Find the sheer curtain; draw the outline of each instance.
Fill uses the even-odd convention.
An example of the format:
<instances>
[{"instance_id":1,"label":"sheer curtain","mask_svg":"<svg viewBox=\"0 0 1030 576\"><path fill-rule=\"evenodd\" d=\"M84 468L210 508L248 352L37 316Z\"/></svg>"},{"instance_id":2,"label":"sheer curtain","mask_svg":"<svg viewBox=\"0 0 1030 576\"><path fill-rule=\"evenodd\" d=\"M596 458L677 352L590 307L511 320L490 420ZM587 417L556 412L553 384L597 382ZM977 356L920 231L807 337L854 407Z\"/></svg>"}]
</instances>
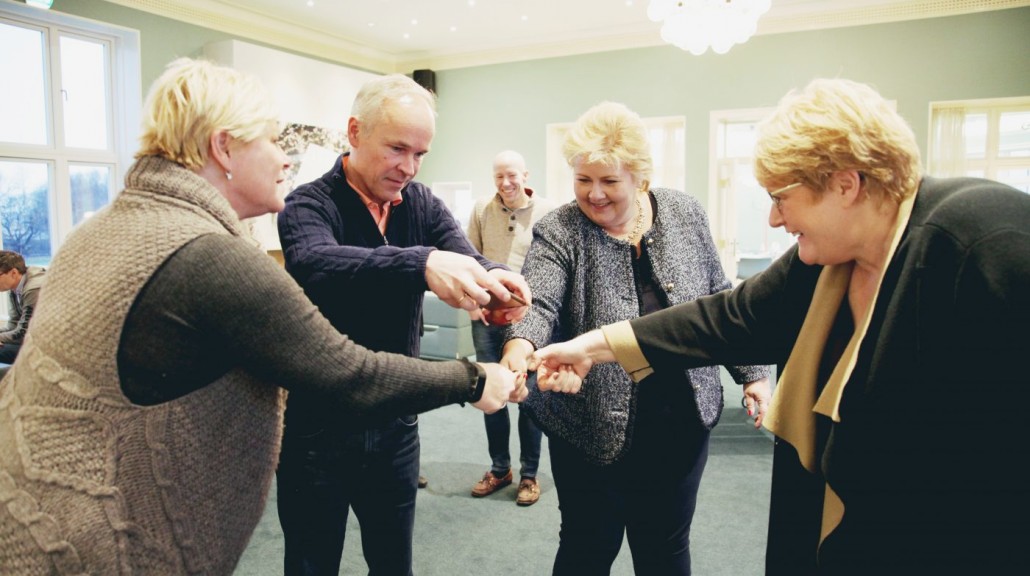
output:
<instances>
[{"instance_id":1,"label":"sheer curtain","mask_svg":"<svg viewBox=\"0 0 1030 576\"><path fill-rule=\"evenodd\" d=\"M931 131L931 144L927 166L929 175L940 177L953 177L966 175L966 148L964 134L966 111L965 107L943 107L934 109Z\"/></svg>"}]
</instances>

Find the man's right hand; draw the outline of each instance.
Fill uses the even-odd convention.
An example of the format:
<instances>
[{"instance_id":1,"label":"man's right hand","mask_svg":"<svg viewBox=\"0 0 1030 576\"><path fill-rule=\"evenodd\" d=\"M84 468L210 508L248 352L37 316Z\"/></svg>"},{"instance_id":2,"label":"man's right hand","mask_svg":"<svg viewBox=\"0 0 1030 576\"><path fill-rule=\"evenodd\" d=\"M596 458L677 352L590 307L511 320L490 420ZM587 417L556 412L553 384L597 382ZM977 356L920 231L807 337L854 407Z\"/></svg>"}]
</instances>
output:
<instances>
[{"instance_id":1,"label":"man's right hand","mask_svg":"<svg viewBox=\"0 0 1030 576\"><path fill-rule=\"evenodd\" d=\"M507 295L509 291L501 281L481 266L477 260L467 255L441 250L433 250L429 255L426 264L425 276L428 288L444 302L453 307L469 310L487 305L490 301L490 294Z\"/></svg>"},{"instance_id":2,"label":"man's right hand","mask_svg":"<svg viewBox=\"0 0 1030 576\"><path fill-rule=\"evenodd\" d=\"M481 399L471 405L488 414L494 413L504 407L508 401L521 402L529 392L524 384L525 379L496 363L479 363L485 370L487 374L487 379Z\"/></svg>"}]
</instances>

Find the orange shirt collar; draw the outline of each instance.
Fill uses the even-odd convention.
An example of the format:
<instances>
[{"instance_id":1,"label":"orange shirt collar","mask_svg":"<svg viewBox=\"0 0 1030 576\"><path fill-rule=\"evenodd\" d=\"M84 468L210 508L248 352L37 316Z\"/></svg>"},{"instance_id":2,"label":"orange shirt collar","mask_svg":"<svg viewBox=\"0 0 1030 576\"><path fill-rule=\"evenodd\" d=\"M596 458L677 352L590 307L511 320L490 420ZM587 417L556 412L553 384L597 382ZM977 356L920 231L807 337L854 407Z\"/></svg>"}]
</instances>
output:
<instances>
[{"instance_id":1,"label":"orange shirt collar","mask_svg":"<svg viewBox=\"0 0 1030 576\"><path fill-rule=\"evenodd\" d=\"M367 194L357 186L354 183L347 175L347 169L349 162L349 155L344 155L342 161L343 168L348 185L355 191L367 208L381 233L385 235L388 222L392 206L396 206L403 201L403 197L388 202L380 203Z\"/></svg>"}]
</instances>

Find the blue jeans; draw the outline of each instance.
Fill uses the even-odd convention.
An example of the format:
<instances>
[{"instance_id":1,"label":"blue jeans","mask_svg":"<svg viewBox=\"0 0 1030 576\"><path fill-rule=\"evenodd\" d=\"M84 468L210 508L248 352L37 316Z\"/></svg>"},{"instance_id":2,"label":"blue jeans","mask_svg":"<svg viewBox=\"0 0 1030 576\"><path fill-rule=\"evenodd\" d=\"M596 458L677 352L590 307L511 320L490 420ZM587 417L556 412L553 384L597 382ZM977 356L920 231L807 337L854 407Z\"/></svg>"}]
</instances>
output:
<instances>
[{"instance_id":1,"label":"blue jeans","mask_svg":"<svg viewBox=\"0 0 1030 576\"><path fill-rule=\"evenodd\" d=\"M420 450L417 416L405 416L382 427L346 434L326 428L307 434L308 430L286 427L277 475L278 512L285 539L284 575L338 576L349 509L353 509L360 525L362 548L371 576L410 576L412 572L412 545Z\"/></svg>"},{"instance_id":2,"label":"blue jeans","mask_svg":"<svg viewBox=\"0 0 1030 576\"><path fill-rule=\"evenodd\" d=\"M635 574L643 576L687 576L691 575L689 538L699 485L708 457L709 432L700 424L694 405L689 403L670 410L637 410L631 448L624 458L613 464L601 466L585 458L579 450L556 436L549 436L551 467L558 498L561 521L559 547L553 567L553 576L607 576L621 548L624 535L628 538Z\"/></svg>"},{"instance_id":3,"label":"blue jeans","mask_svg":"<svg viewBox=\"0 0 1030 576\"><path fill-rule=\"evenodd\" d=\"M506 474L511 465L509 441L511 427L508 406L494 413L485 415L485 425L488 442L488 450L492 461L491 470L497 477ZM520 404L519 408L518 425L520 448L521 477L535 478L538 470L541 452L542 433ZM505 328L501 326L487 326L475 321L471 327L477 362L496 362L500 359ZM529 378L535 378L535 373L530 373Z\"/></svg>"}]
</instances>

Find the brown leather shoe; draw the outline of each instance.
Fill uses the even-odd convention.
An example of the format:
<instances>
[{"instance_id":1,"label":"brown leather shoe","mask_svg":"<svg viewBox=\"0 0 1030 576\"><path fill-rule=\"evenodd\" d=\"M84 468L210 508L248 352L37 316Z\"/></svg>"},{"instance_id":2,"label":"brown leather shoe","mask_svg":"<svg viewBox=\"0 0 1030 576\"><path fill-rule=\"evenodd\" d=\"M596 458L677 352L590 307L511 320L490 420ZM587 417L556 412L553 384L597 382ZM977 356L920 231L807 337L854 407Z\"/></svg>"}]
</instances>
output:
<instances>
[{"instance_id":1,"label":"brown leather shoe","mask_svg":"<svg viewBox=\"0 0 1030 576\"><path fill-rule=\"evenodd\" d=\"M513 478L510 468L503 477L498 478L489 470L483 477L473 488L470 494L474 497L483 497L491 494L502 488L511 484Z\"/></svg>"},{"instance_id":2,"label":"brown leather shoe","mask_svg":"<svg viewBox=\"0 0 1030 576\"><path fill-rule=\"evenodd\" d=\"M540 490L538 482L535 478L523 477L520 481L518 488L516 503L520 506L529 506L536 503L540 496Z\"/></svg>"}]
</instances>

